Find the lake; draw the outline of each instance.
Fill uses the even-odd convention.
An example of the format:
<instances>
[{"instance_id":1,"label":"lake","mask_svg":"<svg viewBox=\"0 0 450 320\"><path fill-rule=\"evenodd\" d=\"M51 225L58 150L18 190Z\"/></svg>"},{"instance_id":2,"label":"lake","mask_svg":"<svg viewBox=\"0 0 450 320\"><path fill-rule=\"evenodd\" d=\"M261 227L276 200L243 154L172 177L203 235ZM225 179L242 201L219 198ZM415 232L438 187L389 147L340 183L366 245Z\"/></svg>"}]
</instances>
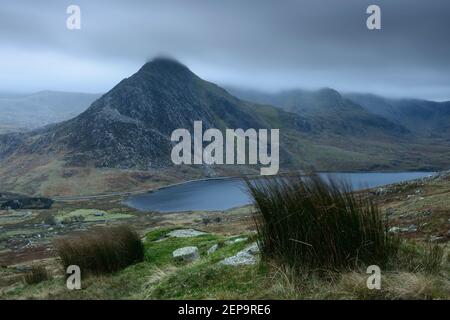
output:
<instances>
[{"instance_id":1,"label":"lake","mask_svg":"<svg viewBox=\"0 0 450 320\"><path fill-rule=\"evenodd\" d=\"M250 199L245 190L245 186L242 180L235 178L227 178L225 179L219 179L189 182L163 188L153 192L131 196L123 202L127 205L141 211L177 212L197 210L215 211L226 210L231 208L245 205L250 203ZM354 190L376 187L398 182L407 181L432 175L434 173L428 172L406 172L384 173L371 172L369 173L320 173L321 176L348 182Z\"/></svg>"}]
</instances>

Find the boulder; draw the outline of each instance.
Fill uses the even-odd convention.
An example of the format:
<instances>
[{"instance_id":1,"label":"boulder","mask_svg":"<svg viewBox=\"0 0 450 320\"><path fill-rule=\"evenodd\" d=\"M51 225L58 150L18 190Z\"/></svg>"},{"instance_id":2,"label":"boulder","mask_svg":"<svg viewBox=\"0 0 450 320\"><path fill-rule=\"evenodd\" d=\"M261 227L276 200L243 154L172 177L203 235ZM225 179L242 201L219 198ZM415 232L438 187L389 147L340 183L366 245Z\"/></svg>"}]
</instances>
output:
<instances>
[{"instance_id":1,"label":"boulder","mask_svg":"<svg viewBox=\"0 0 450 320\"><path fill-rule=\"evenodd\" d=\"M235 266L246 265L251 265L256 264L257 260L256 256L255 255L259 252L259 248L256 242L249 246L244 249L240 251L235 255L225 259L220 262L219 263L223 265Z\"/></svg>"},{"instance_id":2,"label":"boulder","mask_svg":"<svg viewBox=\"0 0 450 320\"><path fill-rule=\"evenodd\" d=\"M192 229L177 229L179 230L174 230L168 233L167 235L168 237L183 238L194 237L207 234L205 232L199 231Z\"/></svg>"},{"instance_id":3,"label":"boulder","mask_svg":"<svg viewBox=\"0 0 450 320\"><path fill-rule=\"evenodd\" d=\"M252 244L241 251L242 252L248 253L254 255L258 254L260 251L259 247L257 243L257 242L252 243Z\"/></svg>"},{"instance_id":4,"label":"boulder","mask_svg":"<svg viewBox=\"0 0 450 320\"><path fill-rule=\"evenodd\" d=\"M221 261L220 264L225 265L234 266L247 265L251 265L256 264L257 260L256 260L255 256L252 255L248 253L243 252L239 252L234 256L232 256Z\"/></svg>"},{"instance_id":5,"label":"boulder","mask_svg":"<svg viewBox=\"0 0 450 320\"><path fill-rule=\"evenodd\" d=\"M196 260L200 258L200 256L199 251L197 247L189 246L190 247L186 247L180 248L174 251L173 252L172 254L175 261L184 262L191 262Z\"/></svg>"}]
</instances>

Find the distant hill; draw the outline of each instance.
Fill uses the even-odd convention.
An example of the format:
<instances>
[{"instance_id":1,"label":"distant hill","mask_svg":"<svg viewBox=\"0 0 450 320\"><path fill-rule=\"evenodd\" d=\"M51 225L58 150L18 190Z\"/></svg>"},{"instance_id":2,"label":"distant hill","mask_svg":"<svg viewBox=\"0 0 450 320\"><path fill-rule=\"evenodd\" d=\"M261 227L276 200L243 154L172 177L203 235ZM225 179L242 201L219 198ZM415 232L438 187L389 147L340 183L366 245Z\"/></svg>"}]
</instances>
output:
<instances>
[{"instance_id":1,"label":"distant hill","mask_svg":"<svg viewBox=\"0 0 450 320\"><path fill-rule=\"evenodd\" d=\"M450 139L450 101L444 102L437 102L414 99L391 99L369 94L346 94L345 96L359 104L371 113L379 115L400 124L409 130L423 136L434 137L440 137Z\"/></svg>"},{"instance_id":2,"label":"distant hill","mask_svg":"<svg viewBox=\"0 0 450 320\"><path fill-rule=\"evenodd\" d=\"M12 94L0 93L0 133L31 130L48 124L60 122L72 118L76 116L88 108L90 104L100 96L99 94L93 94L66 92L49 91L42 91L32 94Z\"/></svg>"},{"instance_id":3,"label":"distant hill","mask_svg":"<svg viewBox=\"0 0 450 320\"><path fill-rule=\"evenodd\" d=\"M259 103L270 104L278 107L286 111L301 115L309 120L322 130L331 133L343 135L353 134L378 136L376 135L393 135L404 136L409 134L409 130L397 122L378 114L373 113L351 100L343 96L335 90L327 88L315 91L301 90L302 89L284 91L273 94L263 93L255 91L245 90L240 90L233 87L228 90L233 94L242 99Z\"/></svg>"}]
</instances>

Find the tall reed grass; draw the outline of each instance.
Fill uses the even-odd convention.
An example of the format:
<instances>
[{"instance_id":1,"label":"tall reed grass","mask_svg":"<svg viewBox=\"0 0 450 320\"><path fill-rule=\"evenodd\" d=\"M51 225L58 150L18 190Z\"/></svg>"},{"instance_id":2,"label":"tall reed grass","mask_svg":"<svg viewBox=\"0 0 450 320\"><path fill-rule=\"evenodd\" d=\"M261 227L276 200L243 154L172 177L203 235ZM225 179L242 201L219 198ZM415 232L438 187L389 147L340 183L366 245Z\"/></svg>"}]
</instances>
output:
<instances>
[{"instance_id":1,"label":"tall reed grass","mask_svg":"<svg viewBox=\"0 0 450 320\"><path fill-rule=\"evenodd\" d=\"M315 269L333 270L344 268L353 268L361 264L375 264L383 267L388 261L390 257L396 254L399 244L399 240L389 235L385 224L377 206L366 197L352 192L348 184L338 183L329 179L324 180L316 174L312 174L307 177L294 174L290 176L265 178L253 180L246 179L248 191L252 198L256 209L254 216L259 237L259 242L263 258L270 259L298 270Z\"/></svg>"},{"instance_id":2,"label":"tall reed grass","mask_svg":"<svg viewBox=\"0 0 450 320\"><path fill-rule=\"evenodd\" d=\"M24 279L25 283L31 285L39 283L45 281L49 280L51 277L45 267L41 266L35 266L33 265L29 271L24 275Z\"/></svg>"},{"instance_id":3,"label":"tall reed grass","mask_svg":"<svg viewBox=\"0 0 450 320\"><path fill-rule=\"evenodd\" d=\"M97 275L114 272L124 268L130 265L144 260L144 247L138 234L127 226L119 226L102 229L94 230L82 235L80 238L72 239L67 238L60 240L56 243L57 252L65 269L70 265L77 265L80 267L82 274L92 274Z\"/></svg>"}]
</instances>

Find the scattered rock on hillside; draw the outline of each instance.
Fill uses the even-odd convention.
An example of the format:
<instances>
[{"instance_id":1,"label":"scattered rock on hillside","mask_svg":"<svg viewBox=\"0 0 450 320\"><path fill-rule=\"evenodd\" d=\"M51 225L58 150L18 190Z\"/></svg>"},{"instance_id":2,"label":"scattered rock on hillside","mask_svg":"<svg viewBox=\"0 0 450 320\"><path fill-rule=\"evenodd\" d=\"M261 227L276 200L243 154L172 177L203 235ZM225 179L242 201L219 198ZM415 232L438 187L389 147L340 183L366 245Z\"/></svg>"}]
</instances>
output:
<instances>
[{"instance_id":1,"label":"scattered rock on hillside","mask_svg":"<svg viewBox=\"0 0 450 320\"><path fill-rule=\"evenodd\" d=\"M220 262L220 264L225 265L233 266L248 265L252 265L256 263L256 259L253 255L246 253L239 252L239 253L234 256L225 259Z\"/></svg>"},{"instance_id":2,"label":"scattered rock on hillside","mask_svg":"<svg viewBox=\"0 0 450 320\"><path fill-rule=\"evenodd\" d=\"M239 238L234 239L230 240L228 240L224 243L228 244L228 245L237 243L246 241L249 239L245 237L241 237Z\"/></svg>"},{"instance_id":3,"label":"scattered rock on hillside","mask_svg":"<svg viewBox=\"0 0 450 320\"><path fill-rule=\"evenodd\" d=\"M180 229L178 230L174 230L168 233L167 235L168 237L183 238L194 237L207 234L205 232L199 231L192 229Z\"/></svg>"},{"instance_id":4,"label":"scattered rock on hillside","mask_svg":"<svg viewBox=\"0 0 450 320\"><path fill-rule=\"evenodd\" d=\"M253 243L253 244L244 249L240 251L235 255L225 259L220 262L220 264L225 265L234 266L247 265L251 265L256 264L257 260L255 255L259 252L259 248L257 244L258 243Z\"/></svg>"},{"instance_id":5,"label":"scattered rock on hillside","mask_svg":"<svg viewBox=\"0 0 450 320\"><path fill-rule=\"evenodd\" d=\"M395 226L390 228L389 231L389 232L396 233L401 233L405 232L408 233L412 233L417 231L417 226L415 225L411 225L407 227L401 227Z\"/></svg>"},{"instance_id":6,"label":"scattered rock on hillside","mask_svg":"<svg viewBox=\"0 0 450 320\"><path fill-rule=\"evenodd\" d=\"M439 243L444 242L446 241L446 237L434 235L433 234L430 238L430 242L435 242Z\"/></svg>"},{"instance_id":7,"label":"scattered rock on hillside","mask_svg":"<svg viewBox=\"0 0 450 320\"><path fill-rule=\"evenodd\" d=\"M216 244L214 245L207 250L207 254L209 255L215 252L220 247L218 246L220 245Z\"/></svg>"},{"instance_id":8,"label":"scattered rock on hillside","mask_svg":"<svg viewBox=\"0 0 450 320\"><path fill-rule=\"evenodd\" d=\"M250 253L249 254L255 255L260 252L260 250L258 244L255 242L240 252Z\"/></svg>"},{"instance_id":9,"label":"scattered rock on hillside","mask_svg":"<svg viewBox=\"0 0 450 320\"><path fill-rule=\"evenodd\" d=\"M199 251L197 247L189 246L191 247L186 247L180 248L176 250L172 253L173 257L176 261L187 262L191 262L196 260L200 258L200 256Z\"/></svg>"}]
</instances>

